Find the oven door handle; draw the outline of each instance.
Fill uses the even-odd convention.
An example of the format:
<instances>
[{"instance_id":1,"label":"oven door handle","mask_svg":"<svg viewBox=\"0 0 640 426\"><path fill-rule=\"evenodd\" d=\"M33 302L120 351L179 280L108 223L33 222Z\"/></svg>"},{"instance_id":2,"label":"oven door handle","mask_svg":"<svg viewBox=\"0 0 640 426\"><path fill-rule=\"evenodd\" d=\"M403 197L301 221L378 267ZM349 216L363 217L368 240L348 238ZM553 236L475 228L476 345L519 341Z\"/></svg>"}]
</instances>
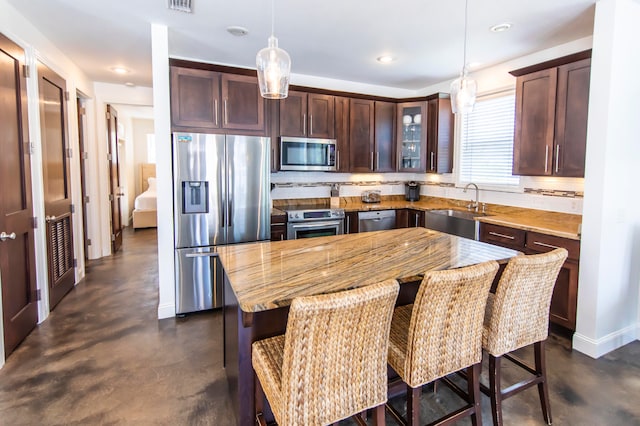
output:
<instances>
[{"instance_id":1,"label":"oven door handle","mask_svg":"<svg viewBox=\"0 0 640 426\"><path fill-rule=\"evenodd\" d=\"M312 223L307 223L291 224L292 229L303 228L323 228L329 226L333 226L340 225L341 221L326 221L322 222Z\"/></svg>"}]
</instances>

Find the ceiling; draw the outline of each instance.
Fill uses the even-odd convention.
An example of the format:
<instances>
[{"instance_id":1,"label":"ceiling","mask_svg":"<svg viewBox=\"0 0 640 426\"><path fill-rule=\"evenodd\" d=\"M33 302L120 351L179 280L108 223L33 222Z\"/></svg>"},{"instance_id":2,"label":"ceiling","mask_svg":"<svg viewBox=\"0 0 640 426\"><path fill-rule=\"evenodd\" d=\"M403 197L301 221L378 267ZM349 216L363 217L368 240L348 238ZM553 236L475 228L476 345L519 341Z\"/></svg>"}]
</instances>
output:
<instances>
[{"instance_id":1,"label":"ceiling","mask_svg":"<svg viewBox=\"0 0 640 426\"><path fill-rule=\"evenodd\" d=\"M292 73L337 79L410 90L416 90L456 77L463 65L464 0L435 1L417 0L325 0L317 2L294 0L275 0L275 32L280 44L292 57ZM254 68L256 52L267 45L271 22L271 2L267 0L192 0L193 10L191 14L169 10L165 0L6 0L69 57L94 81L151 86L151 22L169 27L169 48L171 56L208 62ZM473 69L478 69L584 37L592 35L595 0L469 0L468 63L477 63ZM246 27L250 34L237 38L225 30L232 25ZM496 33L488 29L502 21L514 24L509 31ZM110 69L118 64L132 71L124 76L113 73ZM397 59L387 65L375 60L382 55L391 55Z\"/></svg>"}]
</instances>

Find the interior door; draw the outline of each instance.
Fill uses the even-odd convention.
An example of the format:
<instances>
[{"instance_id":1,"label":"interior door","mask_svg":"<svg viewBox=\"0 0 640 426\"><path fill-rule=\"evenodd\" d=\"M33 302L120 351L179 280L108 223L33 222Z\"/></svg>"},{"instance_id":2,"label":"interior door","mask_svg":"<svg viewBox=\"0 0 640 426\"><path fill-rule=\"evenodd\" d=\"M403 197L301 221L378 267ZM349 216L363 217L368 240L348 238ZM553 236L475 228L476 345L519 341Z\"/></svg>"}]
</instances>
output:
<instances>
[{"instance_id":1,"label":"interior door","mask_svg":"<svg viewBox=\"0 0 640 426\"><path fill-rule=\"evenodd\" d=\"M49 295L50 309L54 308L71 289L75 282L74 265L72 213L70 176L70 150L68 144L66 83L64 79L39 62L38 68L40 100L40 114L43 160L44 198L46 225L49 279Z\"/></svg>"},{"instance_id":2,"label":"interior door","mask_svg":"<svg viewBox=\"0 0 640 426\"><path fill-rule=\"evenodd\" d=\"M2 136L0 140L0 185L2 189L0 193L0 276L2 291L2 305L3 311L5 356L9 355L37 324L35 253L31 190L30 153L26 141L28 135L26 83L23 72L24 51L0 33L0 127Z\"/></svg>"},{"instance_id":3,"label":"interior door","mask_svg":"<svg viewBox=\"0 0 640 426\"><path fill-rule=\"evenodd\" d=\"M107 105L106 119L107 121L107 131L110 184L111 223L112 253L116 253L122 246L122 238L121 199L123 195L120 179L120 172L118 142L118 125L117 112L111 105Z\"/></svg>"}]
</instances>

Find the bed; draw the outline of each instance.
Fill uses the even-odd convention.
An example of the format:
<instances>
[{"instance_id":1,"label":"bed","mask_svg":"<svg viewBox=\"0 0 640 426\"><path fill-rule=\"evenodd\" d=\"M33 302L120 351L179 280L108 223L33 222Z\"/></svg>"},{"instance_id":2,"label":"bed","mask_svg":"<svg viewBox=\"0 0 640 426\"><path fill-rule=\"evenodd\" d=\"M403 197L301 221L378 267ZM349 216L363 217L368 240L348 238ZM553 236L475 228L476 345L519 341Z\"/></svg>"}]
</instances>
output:
<instances>
[{"instance_id":1,"label":"bed","mask_svg":"<svg viewBox=\"0 0 640 426\"><path fill-rule=\"evenodd\" d=\"M133 229L157 227L157 195L155 173L155 164L140 164L140 171L141 187L143 192L136 197L134 202L133 219Z\"/></svg>"}]
</instances>

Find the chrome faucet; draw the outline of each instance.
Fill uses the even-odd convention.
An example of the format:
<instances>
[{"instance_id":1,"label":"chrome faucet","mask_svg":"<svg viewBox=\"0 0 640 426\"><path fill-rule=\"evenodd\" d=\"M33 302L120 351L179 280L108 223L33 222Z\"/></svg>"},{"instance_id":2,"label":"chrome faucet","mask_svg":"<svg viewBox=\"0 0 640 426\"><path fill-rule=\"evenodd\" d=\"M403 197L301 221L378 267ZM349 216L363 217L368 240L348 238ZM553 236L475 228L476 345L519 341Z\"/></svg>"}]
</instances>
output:
<instances>
[{"instance_id":1,"label":"chrome faucet","mask_svg":"<svg viewBox=\"0 0 640 426\"><path fill-rule=\"evenodd\" d=\"M468 210L474 209L477 213L479 209L479 190L478 186L474 183L469 183L463 188L463 193L466 193L468 188L471 186L475 187L475 202L472 201L468 206Z\"/></svg>"}]
</instances>

